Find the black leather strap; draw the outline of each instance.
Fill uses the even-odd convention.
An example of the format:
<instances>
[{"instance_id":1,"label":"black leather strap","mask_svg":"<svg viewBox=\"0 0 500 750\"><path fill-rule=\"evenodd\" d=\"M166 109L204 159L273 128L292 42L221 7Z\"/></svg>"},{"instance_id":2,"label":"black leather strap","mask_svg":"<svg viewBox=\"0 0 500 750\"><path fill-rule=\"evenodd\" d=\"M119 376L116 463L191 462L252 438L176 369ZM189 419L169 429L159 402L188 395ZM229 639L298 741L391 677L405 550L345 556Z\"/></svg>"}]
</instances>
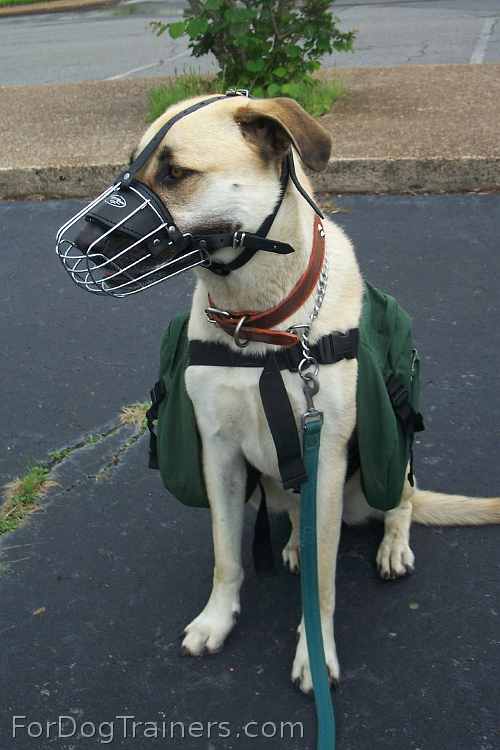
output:
<instances>
[{"instance_id":1,"label":"black leather strap","mask_svg":"<svg viewBox=\"0 0 500 750\"><path fill-rule=\"evenodd\" d=\"M291 245L254 234L237 231L237 232L197 235L193 239L193 243L198 249L200 247L210 253L234 245L250 251L254 253L259 250L264 250L280 254L290 254L294 251ZM228 267L235 268L239 266L235 263L220 264ZM235 261L239 260L240 256L238 256Z\"/></svg>"},{"instance_id":2,"label":"black leather strap","mask_svg":"<svg viewBox=\"0 0 500 750\"><path fill-rule=\"evenodd\" d=\"M225 276L249 262L260 249L283 254L294 252L293 247L286 243L270 240L266 238L280 208L287 186L290 173L290 164L288 155L283 162L280 178L280 194L272 212L268 214L255 233L236 232L225 246L233 245L234 238L242 237L237 247L242 247L242 252L230 262L211 261L208 267L210 271L218 275Z\"/></svg>"},{"instance_id":3,"label":"black leather strap","mask_svg":"<svg viewBox=\"0 0 500 750\"><path fill-rule=\"evenodd\" d=\"M160 144L166 134L174 124L186 116L219 100L226 99L227 95L220 95L211 97L195 104L179 112L165 123L134 160L122 173L118 179L124 186L128 186L135 176L151 157Z\"/></svg>"},{"instance_id":4,"label":"black leather strap","mask_svg":"<svg viewBox=\"0 0 500 750\"><path fill-rule=\"evenodd\" d=\"M302 196L309 204L320 218L324 220L324 215L317 205L305 190L300 183L296 174L294 161L293 157L293 153L290 149L287 160L288 164L289 174L290 178L299 192Z\"/></svg>"}]
</instances>

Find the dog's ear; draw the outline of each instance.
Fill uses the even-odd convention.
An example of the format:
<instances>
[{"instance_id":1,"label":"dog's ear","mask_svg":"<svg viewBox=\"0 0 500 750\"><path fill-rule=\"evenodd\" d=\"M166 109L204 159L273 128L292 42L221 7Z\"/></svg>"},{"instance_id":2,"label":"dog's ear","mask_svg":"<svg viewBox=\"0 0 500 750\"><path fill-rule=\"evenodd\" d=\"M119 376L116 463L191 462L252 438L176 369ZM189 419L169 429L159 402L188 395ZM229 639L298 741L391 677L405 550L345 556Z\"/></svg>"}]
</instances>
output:
<instances>
[{"instance_id":1,"label":"dog's ear","mask_svg":"<svg viewBox=\"0 0 500 750\"><path fill-rule=\"evenodd\" d=\"M327 131L294 100L280 97L271 99L250 99L247 104L236 111L235 120L240 126L245 137L259 147L265 159L282 159L292 142L306 166L316 171L323 171L328 164L331 150L331 138Z\"/></svg>"}]
</instances>

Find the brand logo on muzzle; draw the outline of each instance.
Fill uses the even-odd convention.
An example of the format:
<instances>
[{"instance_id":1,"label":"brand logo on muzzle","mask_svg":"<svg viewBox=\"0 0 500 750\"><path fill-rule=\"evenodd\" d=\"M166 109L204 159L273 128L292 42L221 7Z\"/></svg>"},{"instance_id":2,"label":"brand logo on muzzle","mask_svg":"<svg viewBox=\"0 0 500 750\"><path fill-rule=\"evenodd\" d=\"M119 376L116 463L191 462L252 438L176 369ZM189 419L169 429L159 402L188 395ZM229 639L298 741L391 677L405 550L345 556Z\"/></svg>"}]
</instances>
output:
<instances>
[{"instance_id":1,"label":"brand logo on muzzle","mask_svg":"<svg viewBox=\"0 0 500 750\"><path fill-rule=\"evenodd\" d=\"M113 194L106 198L104 202L114 207L120 208L124 208L127 204L125 199L119 195Z\"/></svg>"}]
</instances>

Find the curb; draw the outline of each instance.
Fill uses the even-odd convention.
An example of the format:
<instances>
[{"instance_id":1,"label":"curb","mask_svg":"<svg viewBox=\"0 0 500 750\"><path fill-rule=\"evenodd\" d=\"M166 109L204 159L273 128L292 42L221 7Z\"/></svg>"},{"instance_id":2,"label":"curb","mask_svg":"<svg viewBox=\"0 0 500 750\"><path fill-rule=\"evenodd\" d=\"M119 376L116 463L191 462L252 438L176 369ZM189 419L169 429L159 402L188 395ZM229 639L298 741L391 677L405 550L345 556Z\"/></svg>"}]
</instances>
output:
<instances>
[{"instance_id":1,"label":"curb","mask_svg":"<svg viewBox=\"0 0 500 750\"><path fill-rule=\"evenodd\" d=\"M333 159L324 174L310 174L315 191L328 194L343 193L406 194L425 193L450 193L500 191L500 158L481 158L468 157L452 159L372 159ZM85 198L97 195L113 182L118 172L125 167L123 163L105 163L83 166L68 165L0 169L0 200L31 199L56 199Z\"/></svg>"},{"instance_id":2,"label":"curb","mask_svg":"<svg viewBox=\"0 0 500 750\"><path fill-rule=\"evenodd\" d=\"M356 158L331 160L325 173L312 175L315 190L328 193L373 193L377 194L454 193L493 191L500 191L500 157L458 157L456 158L396 158L392 159L376 158Z\"/></svg>"},{"instance_id":3,"label":"curb","mask_svg":"<svg viewBox=\"0 0 500 750\"><path fill-rule=\"evenodd\" d=\"M36 15L61 12L69 12L91 10L102 7L115 5L121 0L52 0L45 2L36 2L31 4L14 6L7 6L0 8L0 17L10 17L32 15Z\"/></svg>"},{"instance_id":4,"label":"curb","mask_svg":"<svg viewBox=\"0 0 500 750\"><path fill-rule=\"evenodd\" d=\"M70 165L9 168L0 169L0 200L35 199L52 199L85 198L97 195L113 182L117 174L126 165L109 163L81 166Z\"/></svg>"}]
</instances>

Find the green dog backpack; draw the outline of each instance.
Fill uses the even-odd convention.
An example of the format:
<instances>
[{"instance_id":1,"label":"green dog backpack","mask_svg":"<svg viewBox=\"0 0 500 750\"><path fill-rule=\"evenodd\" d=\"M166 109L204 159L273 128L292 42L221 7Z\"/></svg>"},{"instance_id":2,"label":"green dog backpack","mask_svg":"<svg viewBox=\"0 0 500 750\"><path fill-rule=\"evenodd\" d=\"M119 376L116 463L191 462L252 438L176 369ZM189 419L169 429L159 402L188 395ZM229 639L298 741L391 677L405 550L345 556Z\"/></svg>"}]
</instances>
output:
<instances>
[{"instance_id":1,"label":"green dog backpack","mask_svg":"<svg viewBox=\"0 0 500 750\"><path fill-rule=\"evenodd\" d=\"M413 438L416 431L424 429L419 410L420 380L420 362L412 337L410 318L392 297L366 283L359 330L358 361L356 448L354 452L358 458L363 489L368 502L372 507L385 511L399 505L408 465L410 481L413 473ZM167 490L184 504L199 507L209 507L203 472L201 439L198 431L192 403L186 391L184 373L189 364L189 344L187 336L188 313L173 318L161 339L160 376L151 393L152 406L148 413L148 424L151 433L150 454L150 467L159 469L163 483ZM247 498L257 484L258 472L248 464Z\"/></svg>"}]
</instances>

